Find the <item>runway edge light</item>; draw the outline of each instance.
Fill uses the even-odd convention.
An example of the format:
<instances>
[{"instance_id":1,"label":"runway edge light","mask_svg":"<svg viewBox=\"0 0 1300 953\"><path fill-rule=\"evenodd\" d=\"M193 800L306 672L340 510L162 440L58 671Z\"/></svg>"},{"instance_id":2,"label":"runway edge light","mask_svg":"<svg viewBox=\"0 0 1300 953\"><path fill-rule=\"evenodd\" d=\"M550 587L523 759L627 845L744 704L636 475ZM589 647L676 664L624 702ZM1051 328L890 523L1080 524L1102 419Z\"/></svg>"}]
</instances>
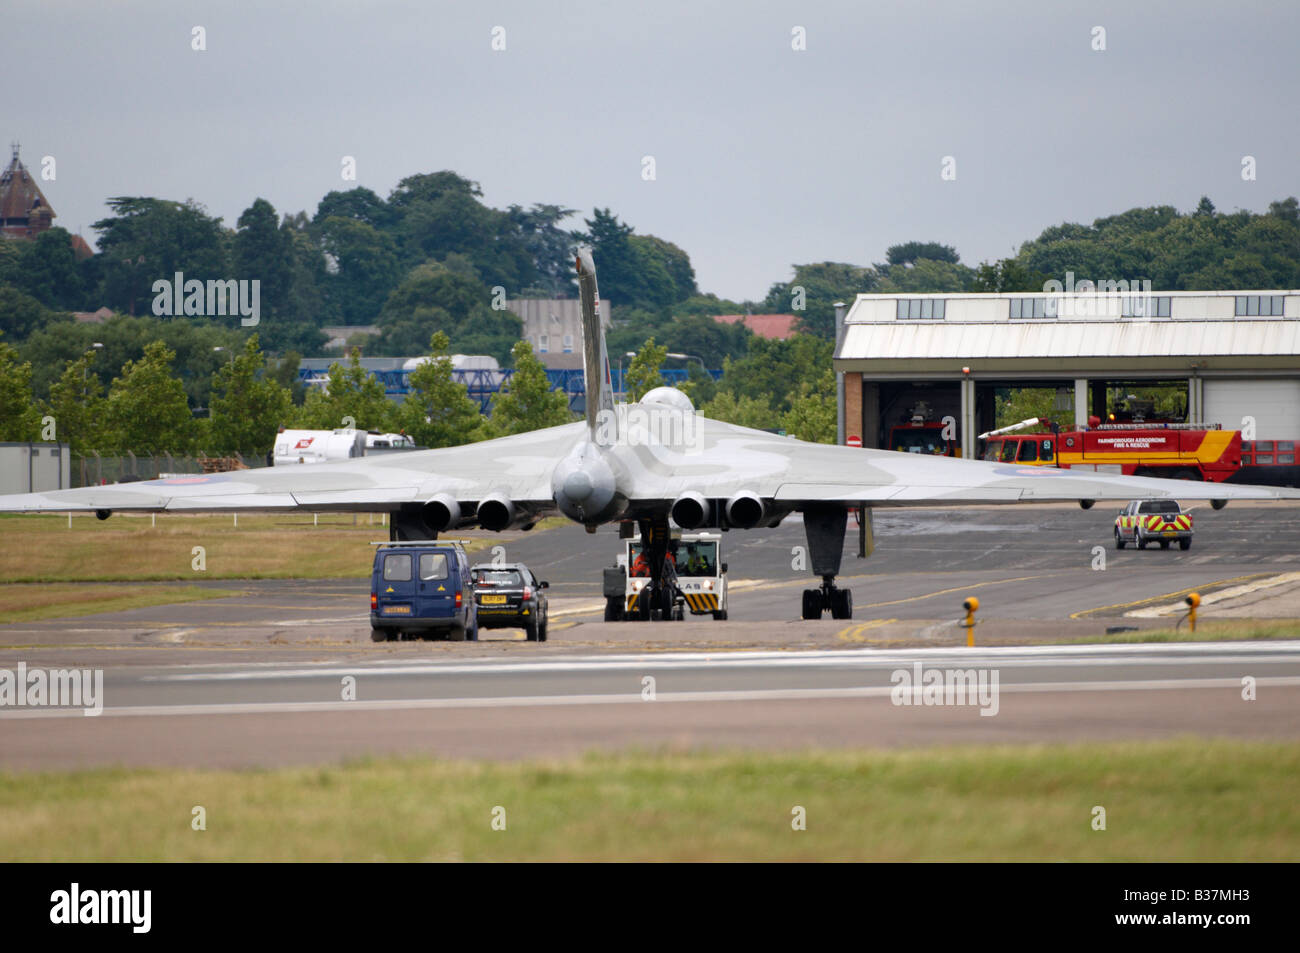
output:
<instances>
[{"instance_id":1,"label":"runway edge light","mask_svg":"<svg viewBox=\"0 0 1300 953\"><path fill-rule=\"evenodd\" d=\"M976 624L975 613L979 607L979 601L977 597L971 596L963 601L962 606L966 613L965 618L961 624L967 631L967 647L974 647L974 628Z\"/></svg>"},{"instance_id":2,"label":"runway edge light","mask_svg":"<svg viewBox=\"0 0 1300 953\"><path fill-rule=\"evenodd\" d=\"M1185 602L1189 608L1186 618L1189 624L1190 631L1194 634L1196 625L1196 617L1197 609L1201 602L1201 598L1198 592L1191 592L1185 598Z\"/></svg>"}]
</instances>

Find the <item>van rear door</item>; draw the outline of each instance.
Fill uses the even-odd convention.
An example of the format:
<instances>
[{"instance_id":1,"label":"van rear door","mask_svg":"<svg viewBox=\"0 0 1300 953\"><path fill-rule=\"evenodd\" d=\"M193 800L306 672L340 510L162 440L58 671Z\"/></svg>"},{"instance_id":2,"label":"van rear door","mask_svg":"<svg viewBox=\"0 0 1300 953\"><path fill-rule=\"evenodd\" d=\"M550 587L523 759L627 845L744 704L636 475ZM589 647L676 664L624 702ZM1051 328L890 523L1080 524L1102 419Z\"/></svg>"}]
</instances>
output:
<instances>
[{"instance_id":1,"label":"van rear door","mask_svg":"<svg viewBox=\"0 0 1300 953\"><path fill-rule=\"evenodd\" d=\"M416 615L414 571L415 553L408 551L381 551L376 570L375 590L377 598L377 611L379 616L385 618L409 618Z\"/></svg>"},{"instance_id":2,"label":"van rear door","mask_svg":"<svg viewBox=\"0 0 1300 953\"><path fill-rule=\"evenodd\" d=\"M418 615L423 618L446 619L452 617L458 608L456 594L462 591L462 599L465 598L460 582L460 567L455 552L443 549L420 551L416 554L416 598Z\"/></svg>"}]
</instances>

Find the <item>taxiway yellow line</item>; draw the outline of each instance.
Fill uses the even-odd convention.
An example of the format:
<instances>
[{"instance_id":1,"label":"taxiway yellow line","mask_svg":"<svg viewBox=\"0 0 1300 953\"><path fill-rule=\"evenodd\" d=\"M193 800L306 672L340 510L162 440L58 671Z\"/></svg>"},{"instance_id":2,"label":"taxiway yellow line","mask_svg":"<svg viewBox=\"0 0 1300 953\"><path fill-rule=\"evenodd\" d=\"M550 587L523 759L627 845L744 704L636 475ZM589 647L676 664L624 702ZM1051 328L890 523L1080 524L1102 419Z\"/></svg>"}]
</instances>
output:
<instances>
[{"instance_id":1,"label":"taxiway yellow line","mask_svg":"<svg viewBox=\"0 0 1300 953\"><path fill-rule=\"evenodd\" d=\"M976 582L963 586L950 588L902 599L868 604L861 607L865 609L891 606L929 599L939 596L959 592L967 592L977 588L981 588L1017 582L1048 578L1066 574L1063 572L1052 573Z\"/></svg>"},{"instance_id":2,"label":"taxiway yellow line","mask_svg":"<svg viewBox=\"0 0 1300 953\"><path fill-rule=\"evenodd\" d=\"M863 633L868 630L898 621L894 618L872 620L849 627L838 632L836 638L842 641L865 642L866 638Z\"/></svg>"},{"instance_id":3,"label":"taxiway yellow line","mask_svg":"<svg viewBox=\"0 0 1300 953\"><path fill-rule=\"evenodd\" d=\"M1152 603L1180 598L1192 592L1214 587L1260 579L1275 575L1277 573L1256 573L1210 582L1169 593L1156 595L1125 603L1097 607L1076 611L1069 616L1070 619L1081 619L1093 614L1113 610L1127 609Z\"/></svg>"}]
</instances>

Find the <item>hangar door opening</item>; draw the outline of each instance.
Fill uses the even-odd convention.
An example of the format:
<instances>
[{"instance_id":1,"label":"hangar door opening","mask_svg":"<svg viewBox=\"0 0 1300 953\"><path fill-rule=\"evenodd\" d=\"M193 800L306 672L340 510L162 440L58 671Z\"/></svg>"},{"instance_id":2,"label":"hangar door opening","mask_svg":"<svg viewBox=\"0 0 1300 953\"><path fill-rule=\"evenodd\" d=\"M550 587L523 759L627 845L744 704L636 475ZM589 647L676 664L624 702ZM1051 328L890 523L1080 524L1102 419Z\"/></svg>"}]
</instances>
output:
<instances>
[{"instance_id":1,"label":"hangar door opening","mask_svg":"<svg viewBox=\"0 0 1300 953\"><path fill-rule=\"evenodd\" d=\"M1241 379L1206 379L1203 383L1203 400L1205 423L1220 423L1226 429L1243 429L1243 419L1254 418L1257 440L1294 439L1300 435L1300 380L1284 379L1245 380Z\"/></svg>"},{"instance_id":2,"label":"hangar door opening","mask_svg":"<svg viewBox=\"0 0 1300 953\"><path fill-rule=\"evenodd\" d=\"M954 432L950 441L944 431L944 418L949 417L959 422L961 414L961 396L959 382L908 383L880 382L874 396L864 392L864 445L907 452L942 454L949 445L960 440ZM873 400L879 400L874 429L868 416Z\"/></svg>"}]
</instances>

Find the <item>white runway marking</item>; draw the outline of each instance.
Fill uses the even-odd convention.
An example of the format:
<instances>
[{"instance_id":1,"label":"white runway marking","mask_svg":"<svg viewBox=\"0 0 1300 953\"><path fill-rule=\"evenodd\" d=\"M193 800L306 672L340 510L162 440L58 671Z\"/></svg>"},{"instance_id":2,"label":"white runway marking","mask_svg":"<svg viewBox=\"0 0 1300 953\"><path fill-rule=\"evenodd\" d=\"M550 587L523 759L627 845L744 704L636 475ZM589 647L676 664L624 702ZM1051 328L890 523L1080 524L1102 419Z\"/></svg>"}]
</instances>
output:
<instances>
[{"instance_id":1,"label":"white runway marking","mask_svg":"<svg viewBox=\"0 0 1300 953\"><path fill-rule=\"evenodd\" d=\"M1300 641L1256 643L1172 643L1162 644L963 648L959 647L923 648L882 652L868 649L787 652L681 653L557 657L535 660L425 661L366 663L343 667L333 663L317 666L275 667L277 663L226 671L143 676L145 681L180 682L265 680L370 675L504 674L695 668L804 667L854 668L882 668L921 662L952 662L966 667L983 664L989 667L1032 667L1047 663L1065 666L1196 664L1254 664L1300 661Z\"/></svg>"},{"instance_id":2,"label":"white runway marking","mask_svg":"<svg viewBox=\"0 0 1300 953\"><path fill-rule=\"evenodd\" d=\"M713 702L762 701L889 697L894 686L814 689L769 689L657 693L655 701L645 701L638 690L620 694L477 697L441 699L388 699L367 701L219 703L215 704L105 707L101 716L157 716L290 713L478 708L500 708L579 705L622 704L654 705L677 702ZM1000 685L1000 693L1139 691L1186 689L1241 689L1240 679L1233 678L1095 682L1052 682ZM83 718L82 709L22 709L0 712L0 720L69 717ZM1260 687L1300 687L1300 676L1256 679Z\"/></svg>"}]
</instances>

